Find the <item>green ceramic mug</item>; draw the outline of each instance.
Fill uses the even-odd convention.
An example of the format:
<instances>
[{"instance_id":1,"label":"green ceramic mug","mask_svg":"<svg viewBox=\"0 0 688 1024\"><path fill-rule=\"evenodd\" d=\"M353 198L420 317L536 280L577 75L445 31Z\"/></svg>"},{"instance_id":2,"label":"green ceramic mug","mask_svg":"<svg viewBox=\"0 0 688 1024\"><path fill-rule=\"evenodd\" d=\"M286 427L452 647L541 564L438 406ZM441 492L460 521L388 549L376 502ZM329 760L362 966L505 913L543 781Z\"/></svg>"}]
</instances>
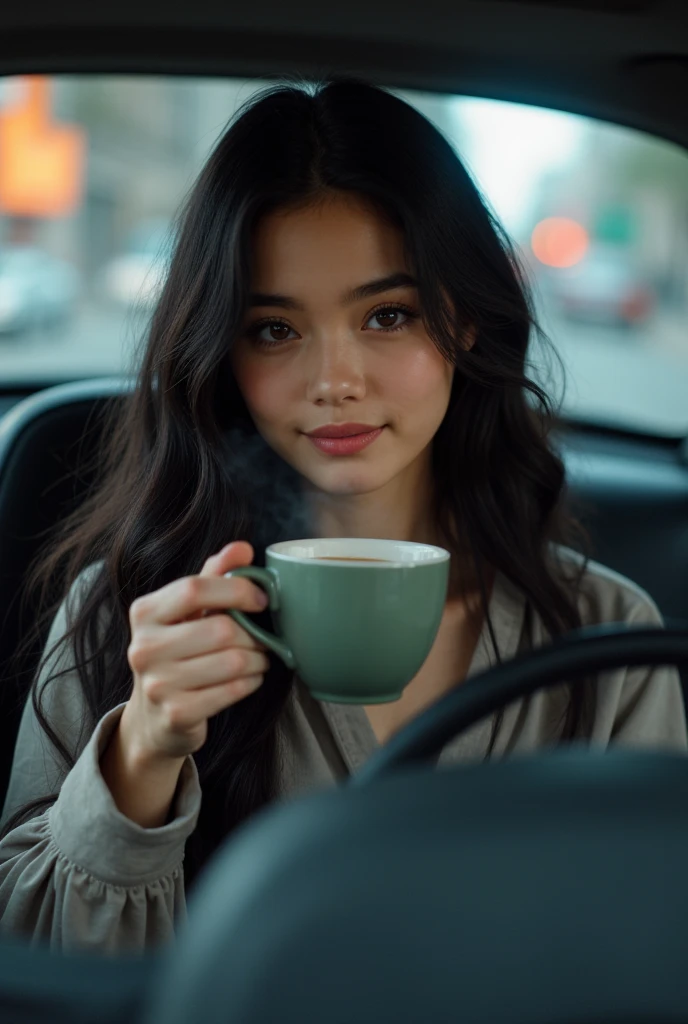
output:
<instances>
[{"instance_id":1,"label":"green ceramic mug","mask_svg":"<svg viewBox=\"0 0 688 1024\"><path fill-rule=\"evenodd\" d=\"M266 569L249 565L224 574L228 577L247 576L267 591L277 636L262 629L245 614L228 608L228 613L248 632L294 669L313 695L320 700L340 703L369 704L396 701L419 670L432 648L442 617L448 589L450 554L441 547L385 539L323 538L282 542L266 548Z\"/></svg>"}]
</instances>

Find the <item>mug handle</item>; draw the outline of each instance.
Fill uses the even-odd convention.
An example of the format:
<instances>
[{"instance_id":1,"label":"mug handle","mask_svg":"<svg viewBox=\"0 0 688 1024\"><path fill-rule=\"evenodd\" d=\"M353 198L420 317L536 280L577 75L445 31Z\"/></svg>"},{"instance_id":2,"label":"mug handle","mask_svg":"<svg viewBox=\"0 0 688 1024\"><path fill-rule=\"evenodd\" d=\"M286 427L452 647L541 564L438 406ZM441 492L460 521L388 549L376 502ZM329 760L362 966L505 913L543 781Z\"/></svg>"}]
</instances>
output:
<instances>
[{"instance_id":1,"label":"mug handle","mask_svg":"<svg viewBox=\"0 0 688 1024\"><path fill-rule=\"evenodd\" d=\"M227 613L245 629L251 636L264 644L271 650L278 655L288 668L294 670L296 666L294 655L284 640L265 630L252 621L246 614L234 609L226 609ZM274 611L279 610L279 594L276 573L272 570L254 566L245 566L224 573L225 578L238 577L248 577L260 585L267 592L269 599L269 610Z\"/></svg>"}]
</instances>

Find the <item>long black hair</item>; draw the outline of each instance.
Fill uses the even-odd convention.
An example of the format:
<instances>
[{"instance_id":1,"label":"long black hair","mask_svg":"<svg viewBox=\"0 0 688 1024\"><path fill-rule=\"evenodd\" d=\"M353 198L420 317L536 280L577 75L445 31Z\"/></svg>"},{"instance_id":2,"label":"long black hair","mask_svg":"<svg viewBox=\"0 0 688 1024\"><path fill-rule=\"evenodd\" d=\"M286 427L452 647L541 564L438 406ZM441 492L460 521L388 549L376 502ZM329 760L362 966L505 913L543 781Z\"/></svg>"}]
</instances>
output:
<instances>
[{"instance_id":1,"label":"long black hair","mask_svg":"<svg viewBox=\"0 0 688 1024\"><path fill-rule=\"evenodd\" d=\"M36 563L27 586L44 588L61 571L67 591L87 563L104 562L61 643L72 646L85 699L95 721L131 694L129 609L134 599L183 576L198 574L206 558L234 539L253 542L258 565L264 564L265 544L289 534L288 525L270 516L279 503L251 490L238 467L242 436L268 468L262 479L276 489L298 489L297 475L260 441L232 374L228 357L243 322L248 294L251 238L259 218L272 210L308 204L330 194L352 194L365 199L401 226L427 329L437 349L456 366L448 411L433 442L437 521L456 561L479 586L484 614L488 612L486 568L497 568L520 590L552 637L582 625L575 596L587 562L566 577L554 553L558 544L587 547L587 534L565 507L565 469L549 437L558 420L550 398L525 372L529 341L537 329L527 285L512 247L449 142L437 128L402 99L356 78L335 76L315 84L291 80L262 91L245 104L220 138L181 211L169 275L152 319L133 394L116 412L105 432L104 473L96 491L64 525L61 539ZM206 744L194 755L203 791L202 811L183 863L187 888L225 835L276 795L278 724L292 686L291 675L275 656L261 689L210 720ZM585 735L590 693L573 686L559 739ZM30 694L40 722L71 769L76 758L42 715L35 677ZM57 794L21 808L5 826L4 834L57 798ZM476 341L468 352L459 341L473 327ZM44 684L60 685L57 673ZM490 752L500 723L495 719Z\"/></svg>"}]
</instances>

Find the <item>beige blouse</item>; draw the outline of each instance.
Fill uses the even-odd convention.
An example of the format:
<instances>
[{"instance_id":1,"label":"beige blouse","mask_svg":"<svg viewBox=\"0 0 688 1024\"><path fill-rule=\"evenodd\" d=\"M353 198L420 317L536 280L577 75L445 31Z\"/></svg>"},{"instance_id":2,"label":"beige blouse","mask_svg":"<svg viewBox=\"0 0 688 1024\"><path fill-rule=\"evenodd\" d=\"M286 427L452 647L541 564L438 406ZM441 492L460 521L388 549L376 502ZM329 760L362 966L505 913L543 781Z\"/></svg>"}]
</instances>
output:
<instances>
[{"instance_id":1,"label":"beige blouse","mask_svg":"<svg viewBox=\"0 0 688 1024\"><path fill-rule=\"evenodd\" d=\"M169 824L146 830L120 814L99 771L99 761L125 705L120 704L94 723L84 705L70 651L62 653L59 667L72 666L69 672L48 686L42 703L53 727L68 747L78 751L78 760L69 773L37 721L29 698L24 709L0 828L23 803L60 790L52 807L16 828L0 842L0 930L58 950L97 950L101 952L142 952L173 940L176 925L187 918L182 866L186 841L196 826L202 797L195 761L190 755L184 762ZM379 745L362 706L314 702L297 680L280 727L281 800L334 784L348 771L355 772ZM598 677L597 701L590 741L600 748L612 743L685 752L688 748L685 715L677 670L672 667L609 670ZM579 603L584 624L607 622L655 625L663 622L650 595L624 577L591 561ZM492 756L526 753L552 744L552 724L562 715L565 690L560 686L513 703L505 712ZM498 571L489 606L502 661L547 641L540 619L533 614L532 635L526 636L524 596ZM439 760L439 766L479 760L486 756L493 720L489 717L446 745ZM99 567L97 563L84 570L54 619L48 643L49 647L62 635L80 597ZM495 662L485 622L467 676L475 675ZM558 549L565 559L580 557L565 548ZM54 660L41 674L56 669Z\"/></svg>"}]
</instances>

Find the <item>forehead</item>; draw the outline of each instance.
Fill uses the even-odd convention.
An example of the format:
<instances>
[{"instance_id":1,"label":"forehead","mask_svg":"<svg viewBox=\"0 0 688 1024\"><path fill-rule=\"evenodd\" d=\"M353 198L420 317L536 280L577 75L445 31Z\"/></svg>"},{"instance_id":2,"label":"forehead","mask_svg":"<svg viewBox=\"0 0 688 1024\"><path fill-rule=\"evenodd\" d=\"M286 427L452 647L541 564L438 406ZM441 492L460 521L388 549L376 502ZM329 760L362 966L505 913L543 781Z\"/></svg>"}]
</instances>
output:
<instances>
[{"instance_id":1,"label":"forehead","mask_svg":"<svg viewBox=\"0 0 688 1024\"><path fill-rule=\"evenodd\" d=\"M275 211L262 218L257 225L252 240L251 265L252 286L257 290L276 290L291 295L322 286L328 279L335 280L339 289L344 285L407 269L402 231L371 204L355 196L337 196L302 208Z\"/></svg>"}]
</instances>

